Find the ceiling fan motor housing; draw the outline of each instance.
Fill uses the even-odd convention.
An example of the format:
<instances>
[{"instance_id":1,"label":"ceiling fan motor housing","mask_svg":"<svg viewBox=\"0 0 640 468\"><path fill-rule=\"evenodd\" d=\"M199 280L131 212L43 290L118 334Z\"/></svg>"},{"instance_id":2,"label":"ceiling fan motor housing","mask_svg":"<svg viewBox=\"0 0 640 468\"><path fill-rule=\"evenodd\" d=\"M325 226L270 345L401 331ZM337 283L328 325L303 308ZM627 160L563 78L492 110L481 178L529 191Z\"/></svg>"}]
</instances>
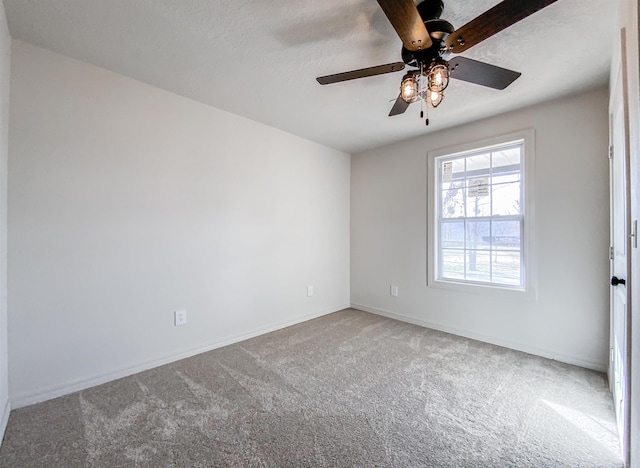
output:
<instances>
[{"instance_id":1,"label":"ceiling fan motor housing","mask_svg":"<svg viewBox=\"0 0 640 468\"><path fill-rule=\"evenodd\" d=\"M416 5L421 18L425 21L436 19L440 18L444 8L444 4L443 0L424 0Z\"/></svg>"},{"instance_id":2,"label":"ceiling fan motor housing","mask_svg":"<svg viewBox=\"0 0 640 468\"><path fill-rule=\"evenodd\" d=\"M432 46L426 49L414 51L409 50L403 46L401 53L402 58L405 64L419 68L421 64L426 67L432 62L438 59L445 59L449 54L444 45L444 41L449 34L453 33L455 29L452 24L439 18L444 10L444 4L443 0L424 0L416 5L420 16L432 40Z\"/></svg>"},{"instance_id":3,"label":"ceiling fan motor housing","mask_svg":"<svg viewBox=\"0 0 640 468\"><path fill-rule=\"evenodd\" d=\"M410 66L418 67L422 64L427 66L433 61L439 59L445 59L451 54L443 44L448 35L452 33L455 29L450 23L444 20L436 19L424 21L433 43L429 48L423 50L411 51L407 49L403 45L401 53L402 59L404 63Z\"/></svg>"}]
</instances>

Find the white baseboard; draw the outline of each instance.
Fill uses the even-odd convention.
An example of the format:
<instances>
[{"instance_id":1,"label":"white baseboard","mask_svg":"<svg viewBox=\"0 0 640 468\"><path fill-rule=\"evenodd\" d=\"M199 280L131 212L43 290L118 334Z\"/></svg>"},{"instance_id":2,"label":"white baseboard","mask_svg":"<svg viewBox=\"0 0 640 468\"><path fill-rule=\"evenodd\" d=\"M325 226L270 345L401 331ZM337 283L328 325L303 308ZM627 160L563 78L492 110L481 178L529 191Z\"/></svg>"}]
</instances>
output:
<instances>
[{"instance_id":1,"label":"white baseboard","mask_svg":"<svg viewBox=\"0 0 640 468\"><path fill-rule=\"evenodd\" d=\"M33 392L12 396L10 400L10 408L16 409L45 401L79 391L164 365L255 337L294 325L350 307L347 303L291 320L255 330L219 341L180 352L168 355L111 372L98 375Z\"/></svg>"},{"instance_id":2,"label":"white baseboard","mask_svg":"<svg viewBox=\"0 0 640 468\"><path fill-rule=\"evenodd\" d=\"M2 442L6 429L8 422L9 417L11 410L11 403L9 399L7 399L4 405L0 421L0 443Z\"/></svg>"},{"instance_id":3,"label":"white baseboard","mask_svg":"<svg viewBox=\"0 0 640 468\"><path fill-rule=\"evenodd\" d=\"M350 307L363 311L436 330L504 347L578 366L601 372L607 372L607 364L590 360L577 356L557 352L491 336L467 330L440 324L417 318L361 304L352 303Z\"/></svg>"}]
</instances>

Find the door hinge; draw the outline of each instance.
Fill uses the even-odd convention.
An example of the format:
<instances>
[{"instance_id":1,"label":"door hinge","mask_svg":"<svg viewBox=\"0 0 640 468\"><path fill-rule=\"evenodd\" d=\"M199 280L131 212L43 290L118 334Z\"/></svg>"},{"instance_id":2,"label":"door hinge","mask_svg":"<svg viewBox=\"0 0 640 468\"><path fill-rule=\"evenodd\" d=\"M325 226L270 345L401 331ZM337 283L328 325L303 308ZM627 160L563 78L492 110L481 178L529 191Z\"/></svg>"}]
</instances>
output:
<instances>
[{"instance_id":1,"label":"door hinge","mask_svg":"<svg viewBox=\"0 0 640 468\"><path fill-rule=\"evenodd\" d=\"M610 260L613 260L614 258L614 247L612 246L610 246L609 254L610 258Z\"/></svg>"},{"instance_id":2,"label":"door hinge","mask_svg":"<svg viewBox=\"0 0 640 468\"><path fill-rule=\"evenodd\" d=\"M610 362L613 362L614 360L614 348L610 348Z\"/></svg>"},{"instance_id":3,"label":"door hinge","mask_svg":"<svg viewBox=\"0 0 640 468\"><path fill-rule=\"evenodd\" d=\"M614 148L613 145L610 145L609 148L608 157L609 159L613 159Z\"/></svg>"}]
</instances>

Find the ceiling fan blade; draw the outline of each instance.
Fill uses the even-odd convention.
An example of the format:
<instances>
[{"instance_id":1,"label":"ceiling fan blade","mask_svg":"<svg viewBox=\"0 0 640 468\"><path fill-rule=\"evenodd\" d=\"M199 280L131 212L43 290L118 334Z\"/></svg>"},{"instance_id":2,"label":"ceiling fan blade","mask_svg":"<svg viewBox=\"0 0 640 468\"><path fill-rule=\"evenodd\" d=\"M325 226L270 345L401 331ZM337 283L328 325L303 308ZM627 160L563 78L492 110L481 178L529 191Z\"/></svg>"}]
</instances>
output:
<instances>
[{"instance_id":1,"label":"ceiling fan blade","mask_svg":"<svg viewBox=\"0 0 640 468\"><path fill-rule=\"evenodd\" d=\"M507 87L521 75L521 73L467 58L458 56L449 61L450 71L450 77L460 80L501 90Z\"/></svg>"},{"instance_id":2,"label":"ceiling fan blade","mask_svg":"<svg viewBox=\"0 0 640 468\"><path fill-rule=\"evenodd\" d=\"M345 81L383 74L399 71L405 69L405 65L402 61L393 63L360 69L336 74L329 75L317 78L317 81L322 85L330 84Z\"/></svg>"},{"instance_id":3,"label":"ceiling fan blade","mask_svg":"<svg viewBox=\"0 0 640 468\"><path fill-rule=\"evenodd\" d=\"M394 104L388 116L392 116L401 114L405 112L410 104L410 103L405 102L400 95L399 95Z\"/></svg>"},{"instance_id":4,"label":"ceiling fan blade","mask_svg":"<svg viewBox=\"0 0 640 468\"><path fill-rule=\"evenodd\" d=\"M428 48L432 45L432 41L416 6L413 0L377 0L384 13L396 31L402 41L405 48L411 51L415 51Z\"/></svg>"},{"instance_id":5,"label":"ceiling fan blade","mask_svg":"<svg viewBox=\"0 0 640 468\"><path fill-rule=\"evenodd\" d=\"M558 0L504 0L460 28L448 36L445 42L446 47L454 53L461 53L488 38L551 4Z\"/></svg>"}]
</instances>

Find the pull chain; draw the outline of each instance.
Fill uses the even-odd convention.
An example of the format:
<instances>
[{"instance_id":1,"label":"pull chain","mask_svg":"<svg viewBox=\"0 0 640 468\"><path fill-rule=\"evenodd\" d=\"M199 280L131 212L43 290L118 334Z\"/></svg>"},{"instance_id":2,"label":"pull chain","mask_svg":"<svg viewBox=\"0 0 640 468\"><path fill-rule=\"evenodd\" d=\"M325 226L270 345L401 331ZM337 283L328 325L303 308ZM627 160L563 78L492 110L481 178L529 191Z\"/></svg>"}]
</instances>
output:
<instances>
[{"instance_id":1,"label":"pull chain","mask_svg":"<svg viewBox=\"0 0 640 468\"><path fill-rule=\"evenodd\" d=\"M425 114L423 108L424 100L425 100L424 96L424 92L422 93L423 95L421 100L420 98L421 106L420 115L420 119L423 119ZM420 82L422 85L423 79L424 81L423 70L423 64L421 61L420 66ZM425 125L427 126L429 125L428 110L428 105L427 107L427 117L425 121ZM427 90L427 94L429 92L428 88Z\"/></svg>"},{"instance_id":2,"label":"pull chain","mask_svg":"<svg viewBox=\"0 0 640 468\"><path fill-rule=\"evenodd\" d=\"M423 64L421 61L420 66L420 83L422 86L423 76ZM422 119L424 115L423 108L423 103L424 99L420 99L421 110L420 111L420 119Z\"/></svg>"}]
</instances>

